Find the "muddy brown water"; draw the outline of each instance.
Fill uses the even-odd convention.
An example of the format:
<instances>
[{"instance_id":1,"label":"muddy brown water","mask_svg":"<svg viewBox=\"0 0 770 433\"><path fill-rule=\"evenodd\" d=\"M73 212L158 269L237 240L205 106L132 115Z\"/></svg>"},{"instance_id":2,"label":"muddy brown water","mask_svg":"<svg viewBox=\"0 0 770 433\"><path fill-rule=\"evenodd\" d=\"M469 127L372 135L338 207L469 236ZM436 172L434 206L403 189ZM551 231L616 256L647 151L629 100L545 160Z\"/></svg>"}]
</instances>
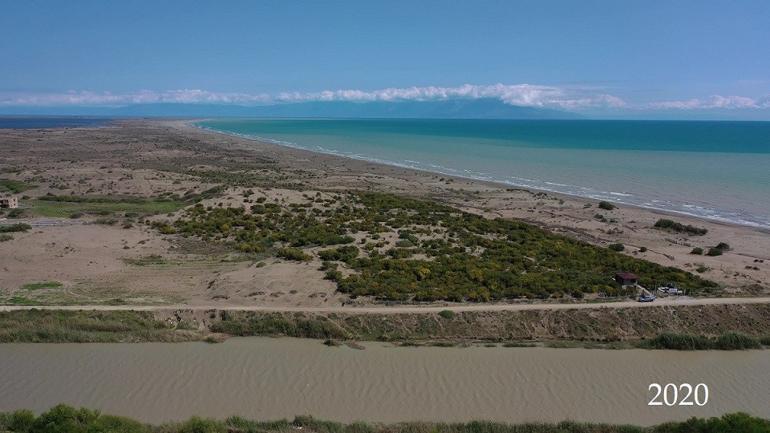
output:
<instances>
[{"instance_id":1,"label":"muddy brown water","mask_svg":"<svg viewBox=\"0 0 770 433\"><path fill-rule=\"evenodd\" d=\"M0 412L26 407L39 412L61 402L77 406L85 406L154 423L184 419L194 415L220 418L236 415L257 419L277 419L309 414L319 418L342 421L362 420L384 422L416 420L439 421L465 421L477 419L511 422L571 420L649 425L664 421L718 415L739 410L770 419L770 351L698 352L481 347L457 348L419 347L394 347L381 343L364 343L365 350L324 346L318 340L254 338L233 338L222 344L189 343L103 344L0 344ZM706 383L711 393L705 407L648 407L651 383Z\"/></svg>"}]
</instances>

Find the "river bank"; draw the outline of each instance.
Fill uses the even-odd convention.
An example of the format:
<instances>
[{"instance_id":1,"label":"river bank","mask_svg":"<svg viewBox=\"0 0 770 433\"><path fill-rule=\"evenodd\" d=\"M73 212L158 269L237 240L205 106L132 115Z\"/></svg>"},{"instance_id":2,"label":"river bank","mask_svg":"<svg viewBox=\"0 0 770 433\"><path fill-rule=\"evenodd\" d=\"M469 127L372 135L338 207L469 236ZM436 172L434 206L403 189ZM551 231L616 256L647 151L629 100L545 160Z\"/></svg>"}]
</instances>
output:
<instances>
[{"instance_id":1,"label":"river bank","mask_svg":"<svg viewBox=\"0 0 770 433\"><path fill-rule=\"evenodd\" d=\"M770 304L659 306L640 308L598 308L466 311L443 310L424 312L387 313L344 311L319 312L315 311L242 311L230 309L156 309L145 311L75 310L21 310L0 312L0 342L141 342L220 341L233 336L282 336L317 339L323 341L383 341L406 345L442 345L446 346L476 344L525 345L545 345L551 347L582 347L702 349L715 348L731 349L756 348L769 343L767 331L770 327ZM727 338L732 334L744 336L744 343L717 345L718 338ZM696 339L682 341L684 335ZM714 340L714 348L707 342Z\"/></svg>"},{"instance_id":2,"label":"river bank","mask_svg":"<svg viewBox=\"0 0 770 433\"><path fill-rule=\"evenodd\" d=\"M770 428L770 421L740 413L726 415L718 418L702 419L694 418L685 422L671 422L648 428L630 426L565 422L554 424L543 423L531 424L508 424L478 421L467 423L402 423L389 425L357 422L351 425L317 419L307 416L297 416L293 420L259 421L237 417L231 417L223 421L210 419L193 418L184 422L155 425L144 424L129 418L109 415L83 408L78 409L63 405L59 405L37 416L29 411L22 410L9 413L0 413L0 431L18 433L45 433L48 426L75 423L87 429L120 431L126 433L180 433L204 431L211 433L241 432L246 433L282 433L299 430L315 433L475 433L481 431L492 433L650 433L662 433L686 431L692 433L705 433L717 431L724 433L740 433Z\"/></svg>"}]
</instances>

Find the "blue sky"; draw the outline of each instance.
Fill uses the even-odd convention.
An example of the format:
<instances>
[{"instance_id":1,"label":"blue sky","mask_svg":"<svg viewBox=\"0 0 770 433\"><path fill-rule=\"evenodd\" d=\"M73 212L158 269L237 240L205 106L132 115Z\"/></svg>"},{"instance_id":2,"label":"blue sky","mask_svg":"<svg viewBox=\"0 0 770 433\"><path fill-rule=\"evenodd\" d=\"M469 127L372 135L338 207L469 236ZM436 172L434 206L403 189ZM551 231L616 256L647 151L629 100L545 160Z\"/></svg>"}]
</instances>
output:
<instances>
[{"instance_id":1,"label":"blue sky","mask_svg":"<svg viewBox=\"0 0 770 433\"><path fill-rule=\"evenodd\" d=\"M512 104L558 108L601 116L690 116L694 113L721 113L730 118L770 118L770 1L588 1L322 1L194 1L79 1L65 2L28 0L1 3L0 23L0 105L116 105L143 102L217 102L247 104L317 100L425 99L490 96Z\"/></svg>"}]
</instances>

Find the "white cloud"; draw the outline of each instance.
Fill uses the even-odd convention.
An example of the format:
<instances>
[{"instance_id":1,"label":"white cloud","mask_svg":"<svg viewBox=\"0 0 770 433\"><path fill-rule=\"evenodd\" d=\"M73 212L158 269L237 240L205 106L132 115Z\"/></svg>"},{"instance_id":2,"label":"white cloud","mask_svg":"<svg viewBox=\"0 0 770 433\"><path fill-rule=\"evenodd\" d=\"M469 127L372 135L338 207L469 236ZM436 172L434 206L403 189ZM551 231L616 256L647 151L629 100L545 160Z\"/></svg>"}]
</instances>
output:
<instances>
[{"instance_id":1,"label":"white cloud","mask_svg":"<svg viewBox=\"0 0 770 433\"><path fill-rule=\"evenodd\" d=\"M714 95L705 99L696 98L684 100L661 101L648 104L648 108L655 109L693 110L724 109L753 109L770 108L770 97L755 99L749 97L739 96L728 96Z\"/></svg>"},{"instance_id":2,"label":"white cloud","mask_svg":"<svg viewBox=\"0 0 770 433\"><path fill-rule=\"evenodd\" d=\"M82 91L71 91L62 93L10 94L0 94L0 106L117 106L153 103L205 103L251 105L314 101L347 101L360 102L383 101L417 101L492 98L511 105L560 109L569 111L619 109L642 110L713 110L770 109L770 95L756 99L751 97L714 95L707 98L661 101L644 104L630 104L619 97L596 89L525 84L499 84L479 85L466 84L454 87L429 86L419 87L388 88L370 91L354 89L326 90L318 92L284 92L274 95L231 92L215 92L197 89L187 89L160 91L145 90L121 93Z\"/></svg>"},{"instance_id":3,"label":"white cloud","mask_svg":"<svg viewBox=\"0 0 770 433\"><path fill-rule=\"evenodd\" d=\"M460 99L494 98L511 105L577 110L584 108L601 107L624 107L626 102L616 96L577 89L525 84L507 85L502 84L486 85L476 85L467 84L457 87L441 87L433 86L419 87L389 88L370 91L352 89L328 90L317 92L284 92L277 95L217 92L195 89L172 90L159 92L147 90L128 93L94 92L90 91L73 91L62 93L52 93L13 95L0 95L0 105L37 106L80 105L123 105L149 103L195 103L256 104L315 101L418 101Z\"/></svg>"},{"instance_id":4,"label":"white cloud","mask_svg":"<svg viewBox=\"0 0 770 433\"><path fill-rule=\"evenodd\" d=\"M458 87L439 87L435 86L396 88L389 88L371 91L365 91L351 89L305 93L287 92L279 94L276 99L285 102L312 101L395 101L416 100L420 101L435 100L462 99L494 98L511 105L571 109L598 107L625 107L625 102L616 96L605 94L593 94L584 90L525 84L507 85L503 84L485 85L476 85L466 84Z\"/></svg>"},{"instance_id":5,"label":"white cloud","mask_svg":"<svg viewBox=\"0 0 770 433\"><path fill-rule=\"evenodd\" d=\"M129 93L96 92L86 91L71 91L63 93L46 93L19 95L0 95L0 105L23 106L50 106L73 105L98 106L113 106L152 103L217 103L228 104L263 103L271 101L271 96L262 94L228 93L211 92L197 89L183 89L158 92L146 90Z\"/></svg>"}]
</instances>

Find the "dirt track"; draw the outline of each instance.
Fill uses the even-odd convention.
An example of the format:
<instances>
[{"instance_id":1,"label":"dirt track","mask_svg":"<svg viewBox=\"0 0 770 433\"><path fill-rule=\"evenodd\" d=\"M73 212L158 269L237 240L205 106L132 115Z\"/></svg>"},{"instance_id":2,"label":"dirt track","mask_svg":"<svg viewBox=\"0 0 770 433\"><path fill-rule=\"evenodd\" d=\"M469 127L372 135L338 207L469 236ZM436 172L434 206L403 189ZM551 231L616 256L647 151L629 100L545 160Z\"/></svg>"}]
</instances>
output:
<instances>
[{"instance_id":1,"label":"dirt track","mask_svg":"<svg viewBox=\"0 0 770 433\"><path fill-rule=\"evenodd\" d=\"M492 304L404 306L373 306L359 307L347 306L325 307L300 307L282 306L282 307L216 304L204 305L75 305L53 306L14 306L8 305L0 306L0 311L13 311L39 309L44 310L57 310L76 311L85 310L108 311L148 311L191 310L195 311L212 310L275 312L343 313L374 313L383 314L416 313L434 313L444 310L459 311L508 311L553 310L618 308L640 308L662 306L725 305L765 304L770 302L770 297L759 297L755 298L705 298L697 299L689 298L673 299L669 300L663 299L648 303L630 301L595 303L551 304L544 303L530 304Z\"/></svg>"}]
</instances>

